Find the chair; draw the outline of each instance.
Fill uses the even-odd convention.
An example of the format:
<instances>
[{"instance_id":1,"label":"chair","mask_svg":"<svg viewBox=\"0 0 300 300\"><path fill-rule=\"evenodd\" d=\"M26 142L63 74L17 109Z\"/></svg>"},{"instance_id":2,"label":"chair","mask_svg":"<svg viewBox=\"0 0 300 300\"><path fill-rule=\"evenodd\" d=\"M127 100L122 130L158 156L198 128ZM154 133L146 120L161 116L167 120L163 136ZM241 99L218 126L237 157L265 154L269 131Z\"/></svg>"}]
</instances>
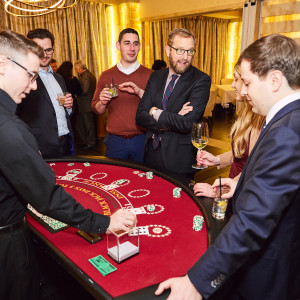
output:
<instances>
[{"instance_id":1,"label":"chair","mask_svg":"<svg viewBox=\"0 0 300 300\"><path fill-rule=\"evenodd\" d=\"M221 81L221 85L231 85L233 81L233 79L231 78L222 78Z\"/></svg>"},{"instance_id":2,"label":"chair","mask_svg":"<svg viewBox=\"0 0 300 300\"><path fill-rule=\"evenodd\" d=\"M208 124L210 133L212 129L212 113L214 109L215 104L217 96L218 89L214 89L210 91L210 96L207 104L206 107L203 117L207 119Z\"/></svg>"}]
</instances>

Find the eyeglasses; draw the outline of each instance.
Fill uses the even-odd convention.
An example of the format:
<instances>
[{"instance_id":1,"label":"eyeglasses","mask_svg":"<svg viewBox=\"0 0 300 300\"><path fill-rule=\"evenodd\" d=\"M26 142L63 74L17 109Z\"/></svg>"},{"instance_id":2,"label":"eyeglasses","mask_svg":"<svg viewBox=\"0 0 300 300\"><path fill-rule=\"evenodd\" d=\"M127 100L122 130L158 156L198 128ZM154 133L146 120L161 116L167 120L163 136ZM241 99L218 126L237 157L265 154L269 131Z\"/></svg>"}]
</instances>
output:
<instances>
[{"instance_id":1,"label":"eyeglasses","mask_svg":"<svg viewBox=\"0 0 300 300\"><path fill-rule=\"evenodd\" d=\"M27 71L27 72L29 75L31 82L31 83L35 82L37 78L39 75L36 73L29 70L17 62L15 61L11 58L7 57L7 59L14 63L26 71Z\"/></svg>"},{"instance_id":2,"label":"eyeglasses","mask_svg":"<svg viewBox=\"0 0 300 300\"><path fill-rule=\"evenodd\" d=\"M187 50L181 49L177 49L169 45L169 47L175 50L178 55L183 55L186 51L187 53L187 55L190 56L194 56L196 52L197 51L193 49Z\"/></svg>"},{"instance_id":3,"label":"eyeglasses","mask_svg":"<svg viewBox=\"0 0 300 300\"><path fill-rule=\"evenodd\" d=\"M47 54L51 54L55 51L54 50L53 48L46 48L48 49L44 49L44 52Z\"/></svg>"}]
</instances>

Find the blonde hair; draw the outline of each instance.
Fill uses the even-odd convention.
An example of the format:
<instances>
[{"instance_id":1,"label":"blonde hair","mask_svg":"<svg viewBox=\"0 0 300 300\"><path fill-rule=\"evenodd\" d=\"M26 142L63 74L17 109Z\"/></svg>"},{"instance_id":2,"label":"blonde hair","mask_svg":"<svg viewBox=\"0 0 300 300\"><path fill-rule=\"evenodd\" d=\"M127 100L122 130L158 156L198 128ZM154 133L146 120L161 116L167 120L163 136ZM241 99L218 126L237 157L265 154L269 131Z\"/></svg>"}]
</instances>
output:
<instances>
[{"instance_id":1,"label":"blonde hair","mask_svg":"<svg viewBox=\"0 0 300 300\"><path fill-rule=\"evenodd\" d=\"M246 149L248 149L250 140L250 136L252 129L256 129L260 131L262 127L265 120L265 117L254 113L251 106L246 99L243 104L245 104L243 108L240 112L237 119L233 125L230 132L232 141L232 150L235 157L240 158L244 156ZM240 61L235 66L235 71L241 75L240 66Z\"/></svg>"}]
</instances>

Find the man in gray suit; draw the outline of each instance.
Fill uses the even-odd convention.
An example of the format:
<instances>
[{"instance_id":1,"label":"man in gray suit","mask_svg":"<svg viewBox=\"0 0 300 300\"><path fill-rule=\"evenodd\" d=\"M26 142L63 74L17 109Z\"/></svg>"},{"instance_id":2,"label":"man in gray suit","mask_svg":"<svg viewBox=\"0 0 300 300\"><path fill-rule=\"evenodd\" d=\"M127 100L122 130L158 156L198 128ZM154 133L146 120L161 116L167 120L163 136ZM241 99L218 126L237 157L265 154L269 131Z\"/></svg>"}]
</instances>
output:
<instances>
[{"instance_id":1,"label":"man in gray suit","mask_svg":"<svg viewBox=\"0 0 300 300\"><path fill-rule=\"evenodd\" d=\"M86 64L82 60L78 60L74 65L75 69L78 74L82 90L82 95L77 97L78 103L78 115L76 125L76 130L78 134L79 144L81 144L87 149L93 147L96 143L96 125L94 113L92 111L91 106L91 102L95 92L96 86L96 79L94 75L87 69Z\"/></svg>"}]
</instances>

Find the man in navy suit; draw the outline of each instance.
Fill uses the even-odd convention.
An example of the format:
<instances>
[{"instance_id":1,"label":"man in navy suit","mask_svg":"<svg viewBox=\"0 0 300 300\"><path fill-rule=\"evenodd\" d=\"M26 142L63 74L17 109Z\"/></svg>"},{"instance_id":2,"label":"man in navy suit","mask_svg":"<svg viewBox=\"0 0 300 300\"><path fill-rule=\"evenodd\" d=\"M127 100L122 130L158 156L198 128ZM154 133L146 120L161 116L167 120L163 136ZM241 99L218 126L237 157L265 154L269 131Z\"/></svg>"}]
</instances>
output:
<instances>
[{"instance_id":1,"label":"man in navy suit","mask_svg":"<svg viewBox=\"0 0 300 300\"><path fill-rule=\"evenodd\" d=\"M144 162L150 166L165 170L173 175L183 175L192 178L195 171L191 166L195 161L196 149L191 142L192 123L201 121L210 93L211 78L203 72L192 66L192 59L195 53L195 39L191 31L181 28L172 31L168 37L168 42L165 48L169 61L170 67L152 73L147 84L145 91L137 109L136 120L140 126L147 128L145 143ZM172 87L172 91L164 105L164 99L170 85ZM153 146L155 142L157 146Z\"/></svg>"},{"instance_id":2,"label":"man in navy suit","mask_svg":"<svg viewBox=\"0 0 300 300\"><path fill-rule=\"evenodd\" d=\"M266 125L263 129L259 138L247 161L233 196L233 215L215 242L187 273L184 277L170 279L160 284L156 294L160 294L165 288L171 288L171 296L167 299L206 299L212 296L222 295L223 299L280 300L293 300L300 299L300 125L300 46L292 39L276 34L261 38L245 49L240 58L243 83L242 93L253 107L253 111L266 117Z\"/></svg>"},{"instance_id":3,"label":"man in navy suit","mask_svg":"<svg viewBox=\"0 0 300 300\"><path fill-rule=\"evenodd\" d=\"M45 158L52 158L75 154L74 153L71 124L69 115L72 111L73 100L71 94L67 94L64 105L60 107L57 97L57 93L67 92L65 81L61 75L53 72L50 63L53 57L54 36L46 29L39 28L28 32L27 37L35 42L44 49L45 57L40 60L39 76L37 79L37 89L28 95L24 101L18 106L18 114L22 119L30 128L38 143L41 154Z\"/></svg>"}]
</instances>

